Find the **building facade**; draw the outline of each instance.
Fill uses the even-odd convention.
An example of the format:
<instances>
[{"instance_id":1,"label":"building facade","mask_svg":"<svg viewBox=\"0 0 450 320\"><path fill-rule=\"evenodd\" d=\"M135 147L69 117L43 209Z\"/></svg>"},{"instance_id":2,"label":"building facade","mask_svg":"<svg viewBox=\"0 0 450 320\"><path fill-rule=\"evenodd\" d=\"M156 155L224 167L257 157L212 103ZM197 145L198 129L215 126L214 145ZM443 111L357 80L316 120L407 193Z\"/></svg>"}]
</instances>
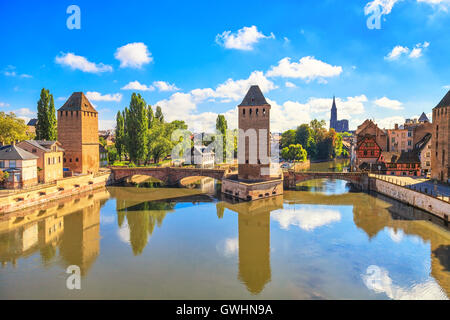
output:
<instances>
[{"instance_id":1,"label":"building facade","mask_svg":"<svg viewBox=\"0 0 450 320\"><path fill-rule=\"evenodd\" d=\"M450 176L449 154L450 144L450 90L435 108L433 108L432 115L433 132L432 137L431 168L432 166L432 178L444 182L449 182Z\"/></svg>"},{"instance_id":2,"label":"building facade","mask_svg":"<svg viewBox=\"0 0 450 320\"><path fill-rule=\"evenodd\" d=\"M356 135L357 141L357 145L364 139L368 136L372 136L375 140L378 145L382 150L382 151L386 151L388 150L387 143L387 139L388 137L386 132L378 127L372 120L367 119L359 126L358 127L355 133Z\"/></svg>"},{"instance_id":3,"label":"building facade","mask_svg":"<svg viewBox=\"0 0 450 320\"><path fill-rule=\"evenodd\" d=\"M214 168L215 162L215 153L208 148L208 147L201 145L194 145L186 155L189 159L186 159L186 163L194 164L197 168Z\"/></svg>"},{"instance_id":4,"label":"building facade","mask_svg":"<svg viewBox=\"0 0 450 320\"><path fill-rule=\"evenodd\" d=\"M58 118L58 139L64 150L63 166L76 173L96 173L99 169L99 148L98 125L98 113L91 104L82 92L75 92L57 112Z\"/></svg>"},{"instance_id":5,"label":"building facade","mask_svg":"<svg viewBox=\"0 0 450 320\"><path fill-rule=\"evenodd\" d=\"M385 170L387 175L404 176L420 176L421 172L420 162L417 151L399 152L385 152L387 151L381 153L381 155L378 161L379 164L383 164L383 170Z\"/></svg>"},{"instance_id":6,"label":"building facade","mask_svg":"<svg viewBox=\"0 0 450 320\"><path fill-rule=\"evenodd\" d=\"M347 132L349 131L349 127L348 120L346 119L341 120L337 120L337 109L335 99L335 97L333 97L333 101L331 111L330 124L330 128L332 128L337 132Z\"/></svg>"},{"instance_id":7,"label":"building facade","mask_svg":"<svg viewBox=\"0 0 450 320\"><path fill-rule=\"evenodd\" d=\"M38 156L28 152L17 146L13 145L8 145L6 146L0 147L0 170L7 173L8 176L2 185L8 189L25 188L38 184L37 169L37 162Z\"/></svg>"},{"instance_id":8,"label":"building facade","mask_svg":"<svg viewBox=\"0 0 450 320\"><path fill-rule=\"evenodd\" d=\"M398 124L395 124L395 129L387 129L388 141L388 147L386 151L396 152L409 151L414 148L413 133L413 129L399 128Z\"/></svg>"},{"instance_id":9,"label":"building facade","mask_svg":"<svg viewBox=\"0 0 450 320\"><path fill-rule=\"evenodd\" d=\"M26 140L17 144L18 146L27 151L38 156L37 162L38 172L38 181L41 183L46 183L61 179L63 178L63 150L59 142L55 141L33 140Z\"/></svg>"},{"instance_id":10,"label":"building facade","mask_svg":"<svg viewBox=\"0 0 450 320\"><path fill-rule=\"evenodd\" d=\"M431 145L432 145L431 141L432 136L430 133L425 136L420 141L416 143L414 148L418 153L421 169L421 175L427 177L431 174Z\"/></svg>"},{"instance_id":11,"label":"building facade","mask_svg":"<svg viewBox=\"0 0 450 320\"><path fill-rule=\"evenodd\" d=\"M373 136L367 135L366 137L362 138L355 148L356 158L356 164L355 162L356 167L362 169L362 165L366 165L375 164L378 160L381 154L382 150L378 144Z\"/></svg>"}]
</instances>

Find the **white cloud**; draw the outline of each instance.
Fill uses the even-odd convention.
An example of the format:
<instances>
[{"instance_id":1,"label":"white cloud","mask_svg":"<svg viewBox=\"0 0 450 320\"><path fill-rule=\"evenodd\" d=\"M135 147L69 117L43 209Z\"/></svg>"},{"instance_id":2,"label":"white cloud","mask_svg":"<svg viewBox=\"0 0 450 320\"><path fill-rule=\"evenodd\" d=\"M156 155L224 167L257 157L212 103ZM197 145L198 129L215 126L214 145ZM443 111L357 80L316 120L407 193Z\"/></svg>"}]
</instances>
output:
<instances>
[{"instance_id":1,"label":"white cloud","mask_svg":"<svg viewBox=\"0 0 450 320\"><path fill-rule=\"evenodd\" d=\"M238 253L239 247L239 243L238 238L228 238L225 240L224 253L227 257L228 256L234 255Z\"/></svg>"},{"instance_id":2,"label":"white cloud","mask_svg":"<svg viewBox=\"0 0 450 320\"><path fill-rule=\"evenodd\" d=\"M223 83L218 86L215 90L210 88L199 89L195 89L191 91L191 95L192 94L196 101L201 101L209 98L216 99L214 98L225 99L221 102L237 101L243 98L251 85L258 85L263 93L266 93L273 89L277 88L275 84L264 76L263 72L259 71L253 71L248 79L234 80L230 78Z\"/></svg>"},{"instance_id":3,"label":"white cloud","mask_svg":"<svg viewBox=\"0 0 450 320\"><path fill-rule=\"evenodd\" d=\"M422 56L422 51L429 46L429 42L423 42L425 43L420 44L422 43L416 44L416 45L411 52L409 56L409 57L415 59L413 58L418 58Z\"/></svg>"},{"instance_id":4,"label":"white cloud","mask_svg":"<svg viewBox=\"0 0 450 320\"><path fill-rule=\"evenodd\" d=\"M450 89L450 85L446 85L442 87L445 89Z\"/></svg>"},{"instance_id":5,"label":"white cloud","mask_svg":"<svg viewBox=\"0 0 450 320\"><path fill-rule=\"evenodd\" d=\"M297 88L297 87L294 83L287 81L286 80L285 85L288 89L289 88Z\"/></svg>"},{"instance_id":6,"label":"white cloud","mask_svg":"<svg viewBox=\"0 0 450 320\"><path fill-rule=\"evenodd\" d=\"M380 107L395 110L402 110L403 108L402 104L400 101L396 100L392 100L386 97L384 97L374 101L375 105L379 106Z\"/></svg>"},{"instance_id":7,"label":"white cloud","mask_svg":"<svg viewBox=\"0 0 450 320\"><path fill-rule=\"evenodd\" d=\"M114 129L116 124L116 121L114 120L105 120L99 119L99 130L107 130Z\"/></svg>"},{"instance_id":8,"label":"white cloud","mask_svg":"<svg viewBox=\"0 0 450 320\"><path fill-rule=\"evenodd\" d=\"M153 91L156 89L151 85L148 86L137 81L136 81L129 82L129 83L120 89L125 90L130 90L147 91Z\"/></svg>"},{"instance_id":9,"label":"white cloud","mask_svg":"<svg viewBox=\"0 0 450 320\"><path fill-rule=\"evenodd\" d=\"M32 76L27 74L18 74L14 71L5 71L4 74L6 76L14 77L27 78L32 78Z\"/></svg>"},{"instance_id":10,"label":"white cloud","mask_svg":"<svg viewBox=\"0 0 450 320\"><path fill-rule=\"evenodd\" d=\"M0 107L8 107L9 105L9 104L2 102L0 102Z\"/></svg>"},{"instance_id":11,"label":"white cloud","mask_svg":"<svg viewBox=\"0 0 450 320\"><path fill-rule=\"evenodd\" d=\"M409 48L398 45L399 46L394 47L390 53L385 57L385 59L390 60L394 60L398 59L401 55L410 53L409 52Z\"/></svg>"},{"instance_id":12,"label":"white cloud","mask_svg":"<svg viewBox=\"0 0 450 320\"><path fill-rule=\"evenodd\" d=\"M315 209L308 206L309 208L288 209L277 210L271 213L271 218L279 223L281 228L285 230L288 230L290 226L296 226L306 231L312 231L317 228L337 222L341 220L341 215L339 211L327 209L323 207L319 209Z\"/></svg>"},{"instance_id":13,"label":"white cloud","mask_svg":"<svg viewBox=\"0 0 450 320\"><path fill-rule=\"evenodd\" d=\"M118 93L114 94L108 94L102 95L101 93L97 92L90 92L90 91L86 93L87 98L92 101L111 101L120 102L122 98L122 94Z\"/></svg>"},{"instance_id":14,"label":"white cloud","mask_svg":"<svg viewBox=\"0 0 450 320\"><path fill-rule=\"evenodd\" d=\"M397 300L448 300L448 299L444 291L434 279L430 277L429 279L421 283L415 283L411 286L403 287L394 284L387 270L376 265L371 265L366 269L366 274L362 275L362 279L367 288L377 293L385 293L390 299Z\"/></svg>"},{"instance_id":15,"label":"white cloud","mask_svg":"<svg viewBox=\"0 0 450 320\"><path fill-rule=\"evenodd\" d=\"M28 108L19 108L21 109L13 110L13 113L20 117L32 117L36 115L36 113Z\"/></svg>"},{"instance_id":16,"label":"white cloud","mask_svg":"<svg viewBox=\"0 0 450 320\"><path fill-rule=\"evenodd\" d=\"M247 50L253 50L253 47L260 39L275 38L273 33L269 36L264 35L263 33L258 31L256 26L252 26L250 27L244 27L236 32L238 33L231 33L231 31L224 31L223 33L216 36L216 43L223 46L228 49Z\"/></svg>"},{"instance_id":17,"label":"white cloud","mask_svg":"<svg viewBox=\"0 0 450 320\"><path fill-rule=\"evenodd\" d=\"M62 53L61 56L57 56L55 59L55 62L61 65L70 67L73 70L80 70L84 72L93 73L110 72L114 69L111 66L100 63L98 64L88 61L85 57L76 55L72 53Z\"/></svg>"},{"instance_id":18,"label":"white cloud","mask_svg":"<svg viewBox=\"0 0 450 320\"><path fill-rule=\"evenodd\" d=\"M339 76L343 71L341 66L334 66L318 60L311 56L300 58L299 62L291 62L289 57L284 58L278 62L278 66L274 66L265 74L269 77L299 78L300 78L308 82L317 79L322 82L326 82L325 78Z\"/></svg>"},{"instance_id":19,"label":"white cloud","mask_svg":"<svg viewBox=\"0 0 450 320\"><path fill-rule=\"evenodd\" d=\"M423 49L425 49L429 47L430 43L426 41L425 42L416 44L414 48L411 50L407 47L401 46L399 45L394 47L390 53L384 58L387 60L396 60L400 58L400 57L404 55L408 55L410 59L414 59L418 58L422 56Z\"/></svg>"},{"instance_id":20,"label":"white cloud","mask_svg":"<svg viewBox=\"0 0 450 320\"><path fill-rule=\"evenodd\" d=\"M169 82L161 81L154 81L152 85L159 89L159 91L177 91L180 89L173 84L167 83Z\"/></svg>"},{"instance_id":21,"label":"white cloud","mask_svg":"<svg viewBox=\"0 0 450 320\"><path fill-rule=\"evenodd\" d=\"M388 117L375 120L379 128L387 129L394 128L395 124L401 124L405 122L405 118L402 116L391 116L393 117ZM360 124L363 122L359 123Z\"/></svg>"},{"instance_id":22,"label":"white cloud","mask_svg":"<svg viewBox=\"0 0 450 320\"><path fill-rule=\"evenodd\" d=\"M120 67L123 68L127 67L134 68L140 68L144 65L150 63L153 59L150 52L149 52L147 47L144 43L140 42L130 43L121 47L116 50L115 54L115 58L120 61Z\"/></svg>"},{"instance_id":23,"label":"white cloud","mask_svg":"<svg viewBox=\"0 0 450 320\"><path fill-rule=\"evenodd\" d=\"M386 14L384 15L391 13L392 9L396 2L400 1L398 0L374 0L366 4L365 9L365 14L367 15L374 11L378 6L381 10L381 14Z\"/></svg>"}]
</instances>

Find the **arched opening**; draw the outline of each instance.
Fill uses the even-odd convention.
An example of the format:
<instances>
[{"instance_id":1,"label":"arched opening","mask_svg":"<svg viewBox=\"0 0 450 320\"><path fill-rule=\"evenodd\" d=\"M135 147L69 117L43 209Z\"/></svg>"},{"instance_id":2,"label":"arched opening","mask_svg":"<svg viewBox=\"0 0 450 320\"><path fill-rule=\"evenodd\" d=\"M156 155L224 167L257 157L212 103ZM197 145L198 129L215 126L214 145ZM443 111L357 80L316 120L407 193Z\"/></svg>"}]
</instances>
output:
<instances>
[{"instance_id":1,"label":"arched opening","mask_svg":"<svg viewBox=\"0 0 450 320\"><path fill-rule=\"evenodd\" d=\"M181 187L191 189L196 189L202 193L211 194L215 194L219 191L220 193L220 185L219 181L211 177L203 176L190 176L181 179L178 184Z\"/></svg>"},{"instance_id":2,"label":"arched opening","mask_svg":"<svg viewBox=\"0 0 450 320\"><path fill-rule=\"evenodd\" d=\"M148 175L131 175L133 176L128 176L122 179L118 184L121 186L129 186L141 188L151 188L162 187L167 186L165 182L155 177Z\"/></svg>"},{"instance_id":3,"label":"arched opening","mask_svg":"<svg viewBox=\"0 0 450 320\"><path fill-rule=\"evenodd\" d=\"M341 179L323 178L315 178L301 181L296 183L295 188L296 191L303 191L313 193L319 193L327 195L334 195L345 194L355 190L355 186L349 181Z\"/></svg>"}]
</instances>

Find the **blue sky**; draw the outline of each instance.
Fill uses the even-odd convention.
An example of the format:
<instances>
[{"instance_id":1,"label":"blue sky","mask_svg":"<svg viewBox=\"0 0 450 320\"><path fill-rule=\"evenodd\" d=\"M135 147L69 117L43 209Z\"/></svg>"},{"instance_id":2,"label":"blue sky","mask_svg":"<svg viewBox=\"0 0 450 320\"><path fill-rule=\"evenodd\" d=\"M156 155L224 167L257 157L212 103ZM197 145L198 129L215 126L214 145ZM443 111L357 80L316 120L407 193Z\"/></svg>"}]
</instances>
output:
<instances>
[{"instance_id":1,"label":"blue sky","mask_svg":"<svg viewBox=\"0 0 450 320\"><path fill-rule=\"evenodd\" d=\"M49 88L59 109L73 91L84 91L100 113L100 128L113 128L116 112L128 105L132 91L140 92L148 104L161 106L168 120L183 119L196 131L211 130L219 113L225 114L231 126L236 126L236 108L250 84L259 84L272 106L272 131L279 131L291 128L315 118L328 120L333 95L337 96L338 118L349 118L351 130L368 118L373 119L383 127L390 127L406 118L419 116L423 111L428 114L450 88L450 35L448 27L450 19L450 0L369 0L281 1L130 1L0 1L0 35L3 43L0 52L0 109L13 112L26 119L34 116L41 87ZM66 21L71 15L65 11L74 3L81 11L81 29L67 29ZM380 29L369 29L366 22L372 13L366 15L364 8L379 7L381 11Z\"/></svg>"}]
</instances>

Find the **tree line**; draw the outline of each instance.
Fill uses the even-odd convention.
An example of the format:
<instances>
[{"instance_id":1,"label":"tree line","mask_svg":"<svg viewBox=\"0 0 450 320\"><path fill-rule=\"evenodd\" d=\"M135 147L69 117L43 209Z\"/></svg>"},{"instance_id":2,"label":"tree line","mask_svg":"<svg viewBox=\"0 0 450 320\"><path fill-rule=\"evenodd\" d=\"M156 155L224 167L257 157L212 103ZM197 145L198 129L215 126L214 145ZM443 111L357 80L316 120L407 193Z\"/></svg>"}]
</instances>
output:
<instances>
[{"instance_id":1,"label":"tree line","mask_svg":"<svg viewBox=\"0 0 450 320\"><path fill-rule=\"evenodd\" d=\"M122 111L118 112L116 117L115 144L119 161L124 158L135 164L140 164L157 163L162 159L169 155L177 142L171 140L172 133L177 129L188 129L184 121L177 120L170 122L165 121L161 108L158 105L154 113L151 105L147 105L143 97L139 94L133 93L131 99L129 106Z\"/></svg>"},{"instance_id":2,"label":"tree line","mask_svg":"<svg viewBox=\"0 0 450 320\"><path fill-rule=\"evenodd\" d=\"M337 133L333 128L327 130L325 121L314 119L308 124L303 124L297 127L296 129L288 130L282 133L280 144L281 154L282 157L288 160L296 160L303 159L307 156L312 160L328 160L343 156L348 156L348 152L343 149L342 138L344 134Z\"/></svg>"}]
</instances>

